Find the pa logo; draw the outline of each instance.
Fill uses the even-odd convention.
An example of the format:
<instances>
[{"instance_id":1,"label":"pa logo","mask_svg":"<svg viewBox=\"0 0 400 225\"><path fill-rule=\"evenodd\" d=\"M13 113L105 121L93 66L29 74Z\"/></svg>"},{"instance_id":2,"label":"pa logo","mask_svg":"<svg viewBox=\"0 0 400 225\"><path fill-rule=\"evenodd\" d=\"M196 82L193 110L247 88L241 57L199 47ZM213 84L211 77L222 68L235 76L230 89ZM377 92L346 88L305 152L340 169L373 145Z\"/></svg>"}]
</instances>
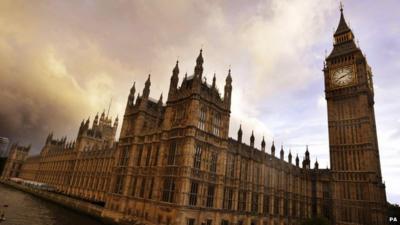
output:
<instances>
[{"instance_id":1,"label":"pa logo","mask_svg":"<svg viewBox=\"0 0 400 225\"><path fill-rule=\"evenodd\" d=\"M398 221L396 217L389 217L389 222L398 222Z\"/></svg>"}]
</instances>

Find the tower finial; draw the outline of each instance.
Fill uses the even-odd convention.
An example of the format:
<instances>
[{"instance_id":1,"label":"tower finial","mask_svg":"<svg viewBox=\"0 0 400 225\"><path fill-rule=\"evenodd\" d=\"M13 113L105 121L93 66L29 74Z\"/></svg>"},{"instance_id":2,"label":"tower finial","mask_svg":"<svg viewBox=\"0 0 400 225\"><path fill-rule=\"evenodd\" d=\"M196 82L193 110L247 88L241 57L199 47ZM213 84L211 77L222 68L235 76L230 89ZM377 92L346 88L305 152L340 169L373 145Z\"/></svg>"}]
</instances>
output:
<instances>
[{"instance_id":1,"label":"tower finial","mask_svg":"<svg viewBox=\"0 0 400 225\"><path fill-rule=\"evenodd\" d=\"M200 52L196 60L196 64L195 68L194 73L195 76L200 78L202 77L203 69L203 65L202 67L204 60L202 54L202 49L201 47ZM201 82L201 79L200 80Z\"/></svg>"},{"instance_id":2,"label":"tower finial","mask_svg":"<svg viewBox=\"0 0 400 225\"><path fill-rule=\"evenodd\" d=\"M230 65L229 67L228 74L226 78L226 82L227 84L231 84L232 83L231 70Z\"/></svg>"},{"instance_id":3,"label":"tower finial","mask_svg":"<svg viewBox=\"0 0 400 225\"><path fill-rule=\"evenodd\" d=\"M179 59L178 61L177 59L176 64L173 70L173 75L177 75L179 72L179 64L178 66L179 62Z\"/></svg>"},{"instance_id":4,"label":"tower finial","mask_svg":"<svg viewBox=\"0 0 400 225\"><path fill-rule=\"evenodd\" d=\"M238 142L241 143L242 141L242 133L243 135L242 130L241 123L238 131Z\"/></svg>"},{"instance_id":5,"label":"tower finial","mask_svg":"<svg viewBox=\"0 0 400 225\"><path fill-rule=\"evenodd\" d=\"M340 8L341 14L343 11L343 4L341 0L340 2Z\"/></svg>"},{"instance_id":6,"label":"tower finial","mask_svg":"<svg viewBox=\"0 0 400 225\"><path fill-rule=\"evenodd\" d=\"M150 78L151 80L151 74L149 74L147 79L145 83L145 87L144 87L142 96L146 99L149 97L151 83Z\"/></svg>"},{"instance_id":7,"label":"tower finial","mask_svg":"<svg viewBox=\"0 0 400 225\"><path fill-rule=\"evenodd\" d=\"M343 5L344 4L340 3L340 18L338 26L334 34L334 37L336 37L346 33L347 32L351 32L351 31L345 20L343 10ZM334 39L337 41L339 41L335 39L337 38ZM347 39L344 40L347 41Z\"/></svg>"},{"instance_id":8,"label":"tower finial","mask_svg":"<svg viewBox=\"0 0 400 225\"><path fill-rule=\"evenodd\" d=\"M253 147L254 147L255 138L254 135L254 130L252 130L252 133L250 139L250 146Z\"/></svg>"},{"instance_id":9,"label":"tower finial","mask_svg":"<svg viewBox=\"0 0 400 225\"><path fill-rule=\"evenodd\" d=\"M264 135L263 135L261 144L262 150L263 151L265 151L265 147L266 143L265 142Z\"/></svg>"},{"instance_id":10,"label":"tower finial","mask_svg":"<svg viewBox=\"0 0 400 225\"><path fill-rule=\"evenodd\" d=\"M271 150L271 155L274 156L275 156L275 149L274 140L272 141Z\"/></svg>"},{"instance_id":11,"label":"tower finial","mask_svg":"<svg viewBox=\"0 0 400 225\"><path fill-rule=\"evenodd\" d=\"M212 87L215 88L216 86L216 73L214 72L212 84Z\"/></svg>"},{"instance_id":12,"label":"tower finial","mask_svg":"<svg viewBox=\"0 0 400 225\"><path fill-rule=\"evenodd\" d=\"M136 90L135 89L135 85L136 83L135 80L131 88L130 93L132 93L132 95L134 95Z\"/></svg>"}]
</instances>

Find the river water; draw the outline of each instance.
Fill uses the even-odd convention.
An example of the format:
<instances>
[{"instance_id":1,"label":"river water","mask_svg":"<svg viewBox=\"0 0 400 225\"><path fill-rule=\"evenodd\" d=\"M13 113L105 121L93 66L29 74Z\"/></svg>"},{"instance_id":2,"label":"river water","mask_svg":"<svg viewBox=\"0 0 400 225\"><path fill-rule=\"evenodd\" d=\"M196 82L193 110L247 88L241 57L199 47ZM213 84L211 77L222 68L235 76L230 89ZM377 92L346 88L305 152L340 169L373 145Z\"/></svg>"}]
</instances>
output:
<instances>
[{"instance_id":1,"label":"river water","mask_svg":"<svg viewBox=\"0 0 400 225\"><path fill-rule=\"evenodd\" d=\"M52 203L41 199L26 193L9 187L2 184L0 184L0 212L5 210L6 221L0 223L0 225L103 225L102 223L92 218L75 212ZM4 207L5 203L8 207Z\"/></svg>"}]
</instances>

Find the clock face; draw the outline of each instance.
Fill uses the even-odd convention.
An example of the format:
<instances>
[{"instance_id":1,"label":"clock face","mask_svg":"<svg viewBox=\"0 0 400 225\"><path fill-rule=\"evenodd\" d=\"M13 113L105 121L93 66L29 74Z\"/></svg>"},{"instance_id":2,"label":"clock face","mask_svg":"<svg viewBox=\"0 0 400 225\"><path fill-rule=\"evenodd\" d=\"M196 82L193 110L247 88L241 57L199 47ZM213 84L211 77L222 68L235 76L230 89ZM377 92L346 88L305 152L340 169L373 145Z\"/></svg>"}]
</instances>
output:
<instances>
[{"instance_id":1,"label":"clock face","mask_svg":"<svg viewBox=\"0 0 400 225\"><path fill-rule=\"evenodd\" d=\"M331 77L331 82L336 86L345 86L353 82L354 78L354 76L353 71L351 66L349 66L345 67L339 68L333 71Z\"/></svg>"}]
</instances>

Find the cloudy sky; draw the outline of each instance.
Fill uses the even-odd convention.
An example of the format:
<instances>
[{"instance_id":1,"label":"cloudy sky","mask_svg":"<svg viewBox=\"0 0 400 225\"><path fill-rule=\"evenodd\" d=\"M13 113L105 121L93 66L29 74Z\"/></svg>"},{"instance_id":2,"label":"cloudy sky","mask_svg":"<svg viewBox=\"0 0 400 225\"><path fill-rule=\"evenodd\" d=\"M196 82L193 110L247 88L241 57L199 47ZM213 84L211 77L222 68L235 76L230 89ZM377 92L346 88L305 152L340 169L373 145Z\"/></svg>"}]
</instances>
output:
<instances>
[{"instance_id":1,"label":"cloudy sky","mask_svg":"<svg viewBox=\"0 0 400 225\"><path fill-rule=\"evenodd\" d=\"M213 73L217 73L217 85L221 91L230 65L232 69L233 83L233 100L230 129L230 135L235 137L238 126L242 123L246 141L254 128L257 143L265 135L269 145L273 138L277 144L303 157L306 143L310 146L313 162L317 157L322 167L328 166L328 138L322 67L325 54L332 49L332 36L339 20L338 0L292 0L240 1L73 1L16 1L2 0L0 4L0 135L25 144L32 143L34 153L39 152L48 133L54 131L56 136L67 135L69 139L75 138L80 121L106 109L112 97L110 115L122 117L129 89L135 80L137 89L142 90L147 74L152 73L151 97L158 98L161 93L166 94L172 69L176 60L180 61L181 78L185 72L192 73L199 50L203 48L205 75L211 81ZM400 92L398 86L400 79L400 15L397 11L400 7L398 0L367 1L344 1L345 16L370 64L373 68L376 97L376 113L383 174L387 186L388 200L400 203L400 114Z\"/></svg>"}]
</instances>

